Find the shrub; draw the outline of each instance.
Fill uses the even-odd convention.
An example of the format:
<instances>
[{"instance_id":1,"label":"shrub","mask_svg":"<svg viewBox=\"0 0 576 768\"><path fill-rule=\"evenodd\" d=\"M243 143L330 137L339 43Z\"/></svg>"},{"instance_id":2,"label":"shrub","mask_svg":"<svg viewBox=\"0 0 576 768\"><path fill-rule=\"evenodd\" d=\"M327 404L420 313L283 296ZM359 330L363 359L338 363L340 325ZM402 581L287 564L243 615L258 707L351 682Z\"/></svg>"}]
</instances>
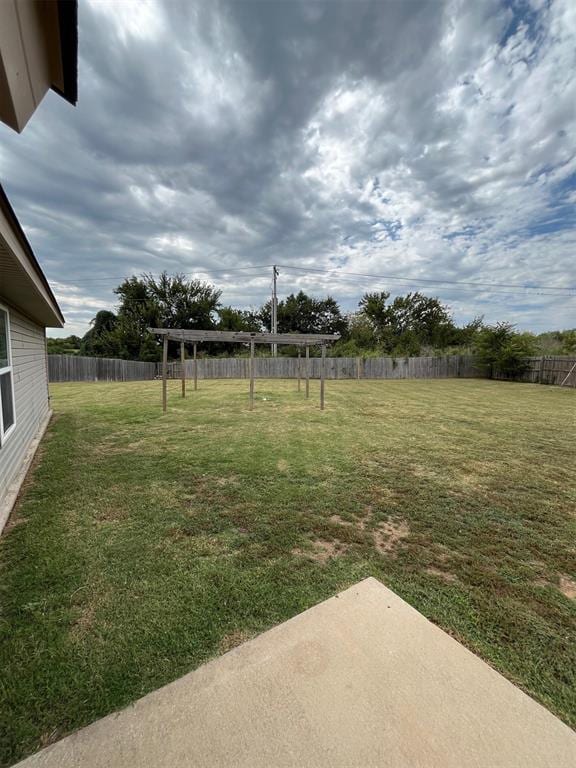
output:
<instances>
[{"instance_id":1,"label":"shrub","mask_svg":"<svg viewBox=\"0 0 576 768\"><path fill-rule=\"evenodd\" d=\"M475 355L477 364L488 369L490 379L497 373L512 378L516 378L522 375L528 368L530 363L525 359L535 353L535 344L534 339L530 334L519 334L511 323L499 323L494 326L486 326L479 332L475 346Z\"/></svg>"}]
</instances>

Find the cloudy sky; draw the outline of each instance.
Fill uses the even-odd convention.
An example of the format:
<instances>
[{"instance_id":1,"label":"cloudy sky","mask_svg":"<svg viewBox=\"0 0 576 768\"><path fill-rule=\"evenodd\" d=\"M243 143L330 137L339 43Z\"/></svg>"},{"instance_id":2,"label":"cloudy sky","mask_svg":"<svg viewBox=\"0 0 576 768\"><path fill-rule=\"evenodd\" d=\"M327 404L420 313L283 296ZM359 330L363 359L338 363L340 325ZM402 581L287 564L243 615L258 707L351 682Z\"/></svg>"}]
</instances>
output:
<instances>
[{"instance_id":1,"label":"cloudy sky","mask_svg":"<svg viewBox=\"0 0 576 768\"><path fill-rule=\"evenodd\" d=\"M218 0L181 2L80 0L79 104L75 110L51 92L20 137L0 124L0 177L67 317L66 333L83 333L97 309L114 306L113 288L128 274L177 270L212 280L222 288L225 303L254 308L269 296L271 264L280 264L279 295L301 288L318 296L329 292L352 310L365 290L420 291L445 299L461 322L483 313L488 321L507 319L533 331L576 326L576 3L572 0L340 1Z\"/></svg>"}]
</instances>

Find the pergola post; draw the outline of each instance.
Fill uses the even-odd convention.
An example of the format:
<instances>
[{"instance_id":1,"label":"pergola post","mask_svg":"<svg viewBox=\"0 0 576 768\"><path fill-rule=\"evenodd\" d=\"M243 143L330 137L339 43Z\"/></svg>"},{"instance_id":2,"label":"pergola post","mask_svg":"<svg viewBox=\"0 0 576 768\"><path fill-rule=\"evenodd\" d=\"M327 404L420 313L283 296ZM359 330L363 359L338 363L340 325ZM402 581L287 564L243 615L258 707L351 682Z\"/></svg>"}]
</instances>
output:
<instances>
[{"instance_id":1,"label":"pergola post","mask_svg":"<svg viewBox=\"0 0 576 768\"><path fill-rule=\"evenodd\" d=\"M325 399L325 377L326 355L326 347L323 343L321 346L321 353L322 357L321 362L320 392L320 409L324 411Z\"/></svg>"},{"instance_id":2,"label":"pergola post","mask_svg":"<svg viewBox=\"0 0 576 768\"><path fill-rule=\"evenodd\" d=\"M167 409L167 369L168 347L168 336L164 334L163 341L163 347L162 370L162 401L163 413L166 413Z\"/></svg>"},{"instance_id":3,"label":"pergola post","mask_svg":"<svg viewBox=\"0 0 576 768\"><path fill-rule=\"evenodd\" d=\"M185 346L182 340L180 346L181 370L181 390L182 398L185 398L186 394L186 385L185 362Z\"/></svg>"},{"instance_id":4,"label":"pergola post","mask_svg":"<svg viewBox=\"0 0 576 768\"><path fill-rule=\"evenodd\" d=\"M194 389L196 392L197 388L197 368L198 364L197 359L197 345L195 342L193 346L194 372Z\"/></svg>"},{"instance_id":5,"label":"pergola post","mask_svg":"<svg viewBox=\"0 0 576 768\"><path fill-rule=\"evenodd\" d=\"M250 360L249 364L250 382L250 410L253 410L254 402L254 356L255 344L252 339L250 342Z\"/></svg>"},{"instance_id":6,"label":"pergola post","mask_svg":"<svg viewBox=\"0 0 576 768\"><path fill-rule=\"evenodd\" d=\"M298 345L297 352L297 391L300 392L301 390L301 349Z\"/></svg>"},{"instance_id":7,"label":"pergola post","mask_svg":"<svg viewBox=\"0 0 576 768\"><path fill-rule=\"evenodd\" d=\"M305 372L306 375L305 380L305 394L307 400L309 397L309 389L310 367L309 346L310 345L306 344L305 357L306 355Z\"/></svg>"}]
</instances>

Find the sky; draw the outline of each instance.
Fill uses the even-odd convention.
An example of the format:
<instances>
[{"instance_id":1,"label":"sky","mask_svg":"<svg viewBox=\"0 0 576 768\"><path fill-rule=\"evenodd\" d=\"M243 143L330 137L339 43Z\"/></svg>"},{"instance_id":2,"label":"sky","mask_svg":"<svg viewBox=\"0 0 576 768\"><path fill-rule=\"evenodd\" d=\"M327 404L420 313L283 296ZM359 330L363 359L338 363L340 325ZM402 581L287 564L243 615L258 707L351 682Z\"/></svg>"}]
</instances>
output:
<instances>
[{"instance_id":1,"label":"sky","mask_svg":"<svg viewBox=\"0 0 576 768\"><path fill-rule=\"evenodd\" d=\"M179 272L211 281L222 289L222 303L254 309L270 296L271 264L279 265L279 296L298 290L337 297L345 311L354 311L364 291L389 290L393 295L419 290L444 300L460 324L482 314L489 323L505 320L535 332L576 326L576 2L572 0L325 1L219 0L178 2L81 0L79 10L79 101L76 109L49 92L21 136L0 124L0 178L66 316L66 328L48 335L84 334L98 309L115 307L114 288L129 274Z\"/></svg>"}]
</instances>

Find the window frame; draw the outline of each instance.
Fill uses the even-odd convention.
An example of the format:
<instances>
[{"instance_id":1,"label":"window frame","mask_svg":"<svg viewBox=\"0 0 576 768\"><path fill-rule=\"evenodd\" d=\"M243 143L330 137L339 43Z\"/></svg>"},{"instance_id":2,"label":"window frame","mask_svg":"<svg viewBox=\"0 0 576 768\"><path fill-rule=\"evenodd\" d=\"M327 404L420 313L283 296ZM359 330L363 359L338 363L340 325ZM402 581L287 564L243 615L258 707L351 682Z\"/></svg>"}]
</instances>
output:
<instances>
[{"instance_id":1,"label":"window frame","mask_svg":"<svg viewBox=\"0 0 576 768\"><path fill-rule=\"evenodd\" d=\"M0 393L0 447L1 449L13 433L16 427L17 420L16 415L13 365L12 352L10 311L7 306L0 303L0 311L3 311L6 315L7 354L8 360L8 365L4 367L0 368L0 375L9 374L11 386L13 421L12 425L5 431L3 421L3 416L1 404L1 390Z\"/></svg>"}]
</instances>

